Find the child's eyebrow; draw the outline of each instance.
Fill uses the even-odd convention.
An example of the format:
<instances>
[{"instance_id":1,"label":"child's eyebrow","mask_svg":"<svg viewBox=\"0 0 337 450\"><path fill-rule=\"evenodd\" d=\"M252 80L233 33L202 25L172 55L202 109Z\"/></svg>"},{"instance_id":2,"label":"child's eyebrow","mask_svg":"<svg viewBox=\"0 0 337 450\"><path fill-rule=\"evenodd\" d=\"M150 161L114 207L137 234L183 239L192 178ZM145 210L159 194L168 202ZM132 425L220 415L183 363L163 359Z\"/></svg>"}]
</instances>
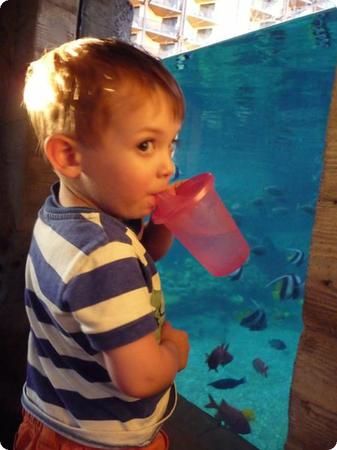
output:
<instances>
[{"instance_id":1,"label":"child's eyebrow","mask_svg":"<svg viewBox=\"0 0 337 450\"><path fill-rule=\"evenodd\" d=\"M149 127L143 127L145 128L141 128L136 131L137 134L146 133L151 133L160 135L162 134L163 136L166 132L166 130L161 128ZM175 138L179 135L179 131L175 134Z\"/></svg>"},{"instance_id":2,"label":"child's eyebrow","mask_svg":"<svg viewBox=\"0 0 337 450\"><path fill-rule=\"evenodd\" d=\"M139 134L144 134L146 133L159 135L163 135L165 134L165 130L158 128L149 127L145 127L145 128L138 129L136 133Z\"/></svg>"}]
</instances>

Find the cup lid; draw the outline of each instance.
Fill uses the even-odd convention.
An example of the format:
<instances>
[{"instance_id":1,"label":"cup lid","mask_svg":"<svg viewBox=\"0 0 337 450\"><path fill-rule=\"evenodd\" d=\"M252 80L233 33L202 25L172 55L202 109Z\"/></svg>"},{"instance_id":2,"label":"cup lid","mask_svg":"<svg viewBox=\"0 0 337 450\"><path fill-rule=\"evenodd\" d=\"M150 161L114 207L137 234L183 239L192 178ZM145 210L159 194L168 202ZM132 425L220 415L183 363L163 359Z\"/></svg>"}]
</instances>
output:
<instances>
[{"instance_id":1,"label":"cup lid","mask_svg":"<svg viewBox=\"0 0 337 450\"><path fill-rule=\"evenodd\" d=\"M214 184L214 176L210 173L202 173L191 178L178 185L175 189L169 190L159 194L156 197L156 208L152 216L153 223L159 224L163 223L172 218L172 216L183 210L192 206L203 198L210 190Z\"/></svg>"}]
</instances>

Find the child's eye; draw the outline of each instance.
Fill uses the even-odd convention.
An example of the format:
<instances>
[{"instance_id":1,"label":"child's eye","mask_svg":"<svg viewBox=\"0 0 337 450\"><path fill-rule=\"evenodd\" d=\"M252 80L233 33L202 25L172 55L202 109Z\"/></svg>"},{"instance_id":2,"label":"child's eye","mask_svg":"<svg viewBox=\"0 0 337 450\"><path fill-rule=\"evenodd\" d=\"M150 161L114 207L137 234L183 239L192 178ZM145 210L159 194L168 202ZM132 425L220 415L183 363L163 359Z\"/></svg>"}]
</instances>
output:
<instances>
[{"instance_id":1,"label":"child's eye","mask_svg":"<svg viewBox=\"0 0 337 450\"><path fill-rule=\"evenodd\" d=\"M141 142L138 146L138 149L142 151L142 152L146 152L152 149L153 149L153 142L151 141L143 141L145 142Z\"/></svg>"}]
</instances>

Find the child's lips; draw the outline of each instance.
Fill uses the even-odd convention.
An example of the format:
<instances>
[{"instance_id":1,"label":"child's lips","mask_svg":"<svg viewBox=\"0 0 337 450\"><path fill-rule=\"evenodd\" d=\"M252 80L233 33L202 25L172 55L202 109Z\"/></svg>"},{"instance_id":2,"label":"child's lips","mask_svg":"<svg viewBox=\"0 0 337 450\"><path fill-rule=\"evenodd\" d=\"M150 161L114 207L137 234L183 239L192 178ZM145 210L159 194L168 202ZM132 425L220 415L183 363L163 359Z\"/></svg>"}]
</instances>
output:
<instances>
[{"instance_id":1,"label":"child's lips","mask_svg":"<svg viewBox=\"0 0 337 450\"><path fill-rule=\"evenodd\" d=\"M150 198L151 198L154 204L154 207L156 207L158 200L158 195L162 194L170 190L170 188L172 187L168 186L166 188L156 192L150 194Z\"/></svg>"}]
</instances>

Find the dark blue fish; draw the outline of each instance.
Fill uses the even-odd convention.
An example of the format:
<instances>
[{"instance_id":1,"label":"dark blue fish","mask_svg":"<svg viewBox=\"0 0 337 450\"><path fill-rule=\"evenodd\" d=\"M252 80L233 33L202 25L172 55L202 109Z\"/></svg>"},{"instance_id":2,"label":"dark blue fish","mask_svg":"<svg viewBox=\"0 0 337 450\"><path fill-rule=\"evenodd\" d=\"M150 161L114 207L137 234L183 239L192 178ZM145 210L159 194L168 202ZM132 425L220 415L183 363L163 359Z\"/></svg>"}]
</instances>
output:
<instances>
[{"instance_id":1,"label":"dark blue fish","mask_svg":"<svg viewBox=\"0 0 337 450\"><path fill-rule=\"evenodd\" d=\"M214 408L217 412L215 418L218 423L224 422L225 426L231 431L235 433L243 434L247 434L251 432L251 429L248 421L244 415L242 411L230 405L223 400L218 405L209 393L209 398L210 402L204 407L209 408Z\"/></svg>"},{"instance_id":2,"label":"dark blue fish","mask_svg":"<svg viewBox=\"0 0 337 450\"><path fill-rule=\"evenodd\" d=\"M263 308L258 308L257 310L243 318L240 323L241 326L248 328L252 331L257 331L265 329L267 326L267 321L266 314Z\"/></svg>"},{"instance_id":3,"label":"dark blue fish","mask_svg":"<svg viewBox=\"0 0 337 450\"><path fill-rule=\"evenodd\" d=\"M237 269L229 274L228 275L231 281L235 281L240 279L242 275L243 269L243 265Z\"/></svg>"},{"instance_id":4,"label":"dark blue fish","mask_svg":"<svg viewBox=\"0 0 337 450\"><path fill-rule=\"evenodd\" d=\"M251 248L251 253L254 253L256 255L261 256L266 254L267 250L265 246L263 245L256 245Z\"/></svg>"},{"instance_id":5,"label":"dark blue fish","mask_svg":"<svg viewBox=\"0 0 337 450\"><path fill-rule=\"evenodd\" d=\"M331 46L331 36L328 27L326 23L326 17L324 13L321 13L318 17L313 20L311 25L313 37L315 38L316 45L320 47L326 48Z\"/></svg>"},{"instance_id":6,"label":"dark blue fish","mask_svg":"<svg viewBox=\"0 0 337 450\"><path fill-rule=\"evenodd\" d=\"M220 379L210 383L208 384L218 389L230 389L235 387L246 382L246 378L244 377L240 379L236 379L230 378Z\"/></svg>"},{"instance_id":7,"label":"dark blue fish","mask_svg":"<svg viewBox=\"0 0 337 450\"><path fill-rule=\"evenodd\" d=\"M290 274L286 274L278 277L274 279L265 286L268 287L279 282L281 282L280 288L278 293L280 300L292 299L296 299L300 297L302 293L302 288L303 284L299 276L295 274L291 273Z\"/></svg>"},{"instance_id":8,"label":"dark blue fish","mask_svg":"<svg viewBox=\"0 0 337 450\"><path fill-rule=\"evenodd\" d=\"M301 204L303 205L298 204L297 207L297 209L299 209L305 212L310 215L314 216L315 214L315 207L313 205L309 204Z\"/></svg>"},{"instance_id":9,"label":"dark blue fish","mask_svg":"<svg viewBox=\"0 0 337 450\"><path fill-rule=\"evenodd\" d=\"M265 202L263 198L258 197L258 198L255 199L251 202L254 206L259 207L263 206Z\"/></svg>"},{"instance_id":10,"label":"dark blue fish","mask_svg":"<svg viewBox=\"0 0 337 450\"><path fill-rule=\"evenodd\" d=\"M225 347L225 344L222 344L213 349L213 350L210 355L206 354L206 362L209 366L209 370L213 370L217 371L217 367L220 365L224 366L225 365L229 363L233 360L233 356L228 352L229 343Z\"/></svg>"},{"instance_id":11,"label":"dark blue fish","mask_svg":"<svg viewBox=\"0 0 337 450\"><path fill-rule=\"evenodd\" d=\"M295 248L287 248L286 250L292 253L292 255L288 258L288 262L297 266L299 266L304 262L305 258L304 252L302 250Z\"/></svg>"},{"instance_id":12,"label":"dark blue fish","mask_svg":"<svg viewBox=\"0 0 337 450\"><path fill-rule=\"evenodd\" d=\"M283 340L277 339L270 339L269 342L270 346L278 350L285 350L287 347Z\"/></svg>"}]
</instances>

